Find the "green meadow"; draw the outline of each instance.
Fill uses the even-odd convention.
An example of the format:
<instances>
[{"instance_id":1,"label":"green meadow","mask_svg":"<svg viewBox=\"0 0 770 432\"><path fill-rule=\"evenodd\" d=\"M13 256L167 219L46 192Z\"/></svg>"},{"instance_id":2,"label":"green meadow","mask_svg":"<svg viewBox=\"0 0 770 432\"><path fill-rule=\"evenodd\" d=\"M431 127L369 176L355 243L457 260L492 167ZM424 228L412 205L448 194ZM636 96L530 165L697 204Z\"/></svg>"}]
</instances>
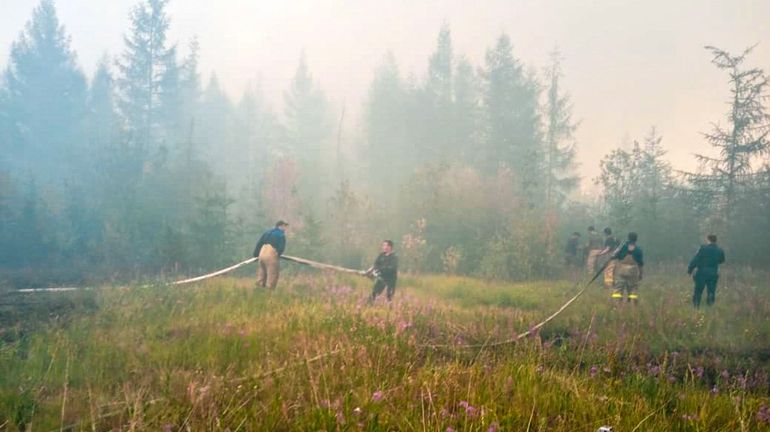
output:
<instances>
[{"instance_id":1,"label":"green meadow","mask_svg":"<svg viewBox=\"0 0 770 432\"><path fill-rule=\"evenodd\" d=\"M696 311L689 305L690 283L686 276L653 275L643 282L639 304L612 303L608 291L598 283L539 332L516 343L496 343L511 340L552 313L581 288L567 281L500 283L450 276L404 276L392 305L382 299L368 306L369 280L318 273L297 274L283 279L274 293L255 289L251 278L222 278L182 287L100 288L82 292L20 295L7 293L0 297L2 340L0 347L0 430L128 431L132 430L193 431L311 430L316 431L594 431L604 424L620 431L770 431L770 283L765 273L724 274L714 308Z\"/></svg>"}]
</instances>

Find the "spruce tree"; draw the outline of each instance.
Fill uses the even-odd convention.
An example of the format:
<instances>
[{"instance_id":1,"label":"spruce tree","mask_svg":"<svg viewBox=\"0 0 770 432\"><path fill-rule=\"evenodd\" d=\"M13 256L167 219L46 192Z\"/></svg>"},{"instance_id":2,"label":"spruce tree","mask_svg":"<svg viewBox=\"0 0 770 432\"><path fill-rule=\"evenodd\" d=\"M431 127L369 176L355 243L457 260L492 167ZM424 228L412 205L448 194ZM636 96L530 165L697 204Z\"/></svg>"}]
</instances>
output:
<instances>
[{"instance_id":1,"label":"spruce tree","mask_svg":"<svg viewBox=\"0 0 770 432\"><path fill-rule=\"evenodd\" d=\"M486 54L484 74L484 106L486 126L486 141L482 152L481 169L487 172L494 172L504 165L511 168L523 194L530 205L535 205L538 198L538 192L542 185L542 155L537 83L525 72L523 64L515 58L509 37L503 34Z\"/></svg>"},{"instance_id":2,"label":"spruce tree","mask_svg":"<svg viewBox=\"0 0 770 432\"><path fill-rule=\"evenodd\" d=\"M376 195L382 199L392 199L392 183L402 181L414 167L415 159L412 154L412 150L407 120L409 105L409 97L408 90L400 75L396 61L392 53L388 53L376 70L374 78L370 85L364 107L364 125L366 141L363 158L366 163L366 177ZM391 168L395 161L401 161L401 169L395 171Z\"/></svg>"},{"instance_id":3,"label":"spruce tree","mask_svg":"<svg viewBox=\"0 0 770 432\"><path fill-rule=\"evenodd\" d=\"M131 142L138 147L145 158L149 158L167 137L169 119L174 117L168 112L174 109L173 105L178 95L178 68L176 64L176 47L168 45L166 35L171 22L165 10L169 0L147 0L135 5L130 14L131 24L130 34L124 37L125 49L118 63L119 77L117 81L120 96L118 104Z\"/></svg>"},{"instance_id":4,"label":"spruce tree","mask_svg":"<svg viewBox=\"0 0 770 432\"><path fill-rule=\"evenodd\" d=\"M33 9L33 14L11 49L9 64L4 77L6 87L4 117L12 130L4 132L12 139L4 151L11 165L43 180L60 180L64 174L76 168L84 150L81 123L85 114L87 86L85 77L77 63L75 54L70 47L70 40L59 20L52 0L43 0Z\"/></svg>"},{"instance_id":5,"label":"spruce tree","mask_svg":"<svg viewBox=\"0 0 770 432\"><path fill-rule=\"evenodd\" d=\"M457 63L456 71L454 77L454 109L452 122L454 157L464 161L474 161L478 150L478 142L480 138L480 95L479 80L470 62L465 58L460 58Z\"/></svg>"},{"instance_id":6,"label":"spruce tree","mask_svg":"<svg viewBox=\"0 0 770 432\"><path fill-rule=\"evenodd\" d=\"M418 112L422 115L423 119L420 126L415 149L421 162L429 162L455 156L457 152L455 146L453 118L453 105L454 101L453 90L454 57L450 30L448 25L443 25L439 33L435 50L429 59L427 78L420 94L420 108Z\"/></svg>"},{"instance_id":7,"label":"spruce tree","mask_svg":"<svg viewBox=\"0 0 770 432\"><path fill-rule=\"evenodd\" d=\"M577 125L572 119L570 97L560 87L562 74L559 53L555 51L551 57L551 63L546 71L547 89L545 105L545 135L544 140L545 150L544 154L545 174L545 199L546 207L549 211L553 211L563 203L568 193L576 188L579 180L575 172L575 150L574 135Z\"/></svg>"},{"instance_id":8,"label":"spruce tree","mask_svg":"<svg viewBox=\"0 0 770 432\"><path fill-rule=\"evenodd\" d=\"M719 69L726 72L729 76L730 90L729 110L726 115L726 126L715 124L711 131L703 134L706 140L716 152L715 156L700 154L695 155L704 168L701 173L685 175L692 186L694 195L711 207L711 224L713 229L723 230L731 227L736 203L741 197L755 188L760 177L760 157L768 152L769 145L770 121L765 104L770 80L761 68L747 67L745 63L753 48L749 48L737 55L733 55L723 50L709 46L705 48L713 55L711 62Z\"/></svg>"}]
</instances>

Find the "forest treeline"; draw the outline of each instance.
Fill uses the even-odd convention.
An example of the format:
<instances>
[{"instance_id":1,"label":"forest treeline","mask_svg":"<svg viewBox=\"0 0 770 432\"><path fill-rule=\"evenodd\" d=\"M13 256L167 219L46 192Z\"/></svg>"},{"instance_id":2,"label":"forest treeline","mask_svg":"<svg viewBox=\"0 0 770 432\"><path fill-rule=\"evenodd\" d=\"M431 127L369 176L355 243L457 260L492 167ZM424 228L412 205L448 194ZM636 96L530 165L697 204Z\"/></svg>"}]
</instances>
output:
<instances>
[{"instance_id":1,"label":"forest treeline","mask_svg":"<svg viewBox=\"0 0 770 432\"><path fill-rule=\"evenodd\" d=\"M568 232L611 226L619 233L636 230L651 260L686 259L707 231L721 235L731 261L767 268L770 263L770 174L768 154L767 74L747 65L751 50L735 55L709 46L703 56L723 71L730 94L724 117L714 119L713 130L705 131L699 172L677 173L666 161L663 136L651 126L649 134L596 157L602 172L597 179L580 179L576 166L574 133L577 127L557 51L545 67L534 67L516 56L513 42L505 33L490 45L481 64L474 64L454 49L449 26L442 27L423 73L405 75L392 53L383 56L356 119L330 103L302 54L277 113L258 87L249 87L236 100L228 97L214 74L205 83L199 69L199 45L195 39L181 45L166 38L173 19L166 13L167 0L141 0L132 9L121 52L106 54L91 77L85 75L52 0L42 0L13 44L0 83L0 279L11 284L40 284L98 279L127 279L144 275L186 273L215 268L248 257L259 233L279 218L291 222L287 253L362 268L372 257L383 237L395 240L404 270L457 273L504 279L542 278L558 274L563 264L562 250ZM580 181L597 183L601 192L593 197L580 194Z\"/></svg>"}]
</instances>

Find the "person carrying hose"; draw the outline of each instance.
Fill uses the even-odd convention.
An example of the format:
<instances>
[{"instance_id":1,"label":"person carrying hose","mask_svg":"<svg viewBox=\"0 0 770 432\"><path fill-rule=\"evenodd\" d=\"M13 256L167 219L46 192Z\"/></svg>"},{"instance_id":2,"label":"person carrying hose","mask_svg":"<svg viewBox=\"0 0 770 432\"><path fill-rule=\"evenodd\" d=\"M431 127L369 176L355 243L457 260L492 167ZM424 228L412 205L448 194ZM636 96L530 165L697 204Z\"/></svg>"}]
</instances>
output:
<instances>
[{"instance_id":1,"label":"person carrying hose","mask_svg":"<svg viewBox=\"0 0 770 432\"><path fill-rule=\"evenodd\" d=\"M392 301L396 286L398 270L398 260L397 256L393 250L393 242L390 240L383 240L381 247L381 252L376 259L373 266L362 274L374 279L375 283L369 301L370 304L374 302L376 298L383 290L387 289L386 294L388 302Z\"/></svg>"},{"instance_id":2,"label":"person carrying hose","mask_svg":"<svg viewBox=\"0 0 770 432\"><path fill-rule=\"evenodd\" d=\"M285 232L289 224L283 220L279 220L274 227L263 233L256 245L253 256L258 257L257 280L256 285L259 287L266 287L271 290L275 290L279 277L280 269L279 258L284 252L286 245L286 241Z\"/></svg>"},{"instance_id":3,"label":"person carrying hose","mask_svg":"<svg viewBox=\"0 0 770 432\"><path fill-rule=\"evenodd\" d=\"M625 294L628 302L634 302L638 301L637 291L639 283L642 279L644 262L642 249L637 244L638 235L634 232L628 233L628 239L617 252L613 255L613 259L617 260L615 267L614 282L615 288L611 296L613 299L622 300Z\"/></svg>"}]
</instances>

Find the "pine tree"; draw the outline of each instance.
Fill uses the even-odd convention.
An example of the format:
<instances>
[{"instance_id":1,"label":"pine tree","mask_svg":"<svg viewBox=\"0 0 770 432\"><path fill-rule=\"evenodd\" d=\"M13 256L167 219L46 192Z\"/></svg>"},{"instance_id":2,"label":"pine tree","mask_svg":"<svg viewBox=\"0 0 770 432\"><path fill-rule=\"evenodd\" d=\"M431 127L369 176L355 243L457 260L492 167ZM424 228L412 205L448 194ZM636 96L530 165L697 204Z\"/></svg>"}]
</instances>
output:
<instances>
[{"instance_id":1,"label":"pine tree","mask_svg":"<svg viewBox=\"0 0 770 432\"><path fill-rule=\"evenodd\" d=\"M240 144L238 151L241 156L241 172L244 172L243 181L258 189L258 180L272 161L272 155L275 150L276 141L278 140L277 119L267 104L261 91L250 87L245 92L235 110L235 124L234 131L236 135L233 141Z\"/></svg>"},{"instance_id":2,"label":"pine tree","mask_svg":"<svg viewBox=\"0 0 770 432\"><path fill-rule=\"evenodd\" d=\"M242 157L242 155L232 154L231 143L230 125L232 121L233 108L231 102L221 87L217 75L212 75L202 97L200 108L200 132L203 160L211 160L211 165L215 172L221 174L226 173L232 157Z\"/></svg>"},{"instance_id":3,"label":"pine tree","mask_svg":"<svg viewBox=\"0 0 770 432\"><path fill-rule=\"evenodd\" d=\"M166 137L169 119L174 117L168 112L174 108L178 94L178 68L176 64L176 47L167 45L166 36L170 22L165 10L169 0L146 0L136 5L130 14L131 24L131 34L124 37L125 51L117 64L120 73L117 81L120 94L119 107L132 143L140 148L145 157L156 151Z\"/></svg>"},{"instance_id":4,"label":"pine tree","mask_svg":"<svg viewBox=\"0 0 770 432\"><path fill-rule=\"evenodd\" d=\"M513 171L523 193L532 206L537 199L537 192L542 184L542 154L538 105L538 87L536 82L525 73L523 65L514 57L509 37L503 34L498 40L495 46L487 51L484 75L484 103L486 126L486 142L481 157L480 166L484 172L494 172L503 164L509 166Z\"/></svg>"},{"instance_id":5,"label":"pine tree","mask_svg":"<svg viewBox=\"0 0 770 432\"><path fill-rule=\"evenodd\" d=\"M641 148L640 159L639 188L638 192L642 217L653 224L657 224L661 216L661 207L665 199L671 196L673 183L672 169L664 159L666 152L661 145L662 139L655 127L652 127L640 146L636 143L636 148Z\"/></svg>"},{"instance_id":6,"label":"pine tree","mask_svg":"<svg viewBox=\"0 0 770 432\"><path fill-rule=\"evenodd\" d=\"M400 75L393 53L388 53L376 70L374 78L369 88L364 108L364 125L366 137L366 145L363 157L367 164L366 177L379 199L391 199L392 182L399 182L414 169L414 158L403 158L410 153L411 145L407 120L409 100L408 90ZM401 169L394 171L391 164L401 160Z\"/></svg>"},{"instance_id":7,"label":"pine tree","mask_svg":"<svg viewBox=\"0 0 770 432\"><path fill-rule=\"evenodd\" d=\"M545 203L548 210L553 211L563 203L568 193L576 188L579 180L575 173L575 147L573 134L578 125L572 120L571 105L569 96L563 92L560 86L560 82L562 75L559 53L555 51L552 55L550 64L546 72L546 79L548 84L545 107L545 162Z\"/></svg>"},{"instance_id":8,"label":"pine tree","mask_svg":"<svg viewBox=\"0 0 770 432\"><path fill-rule=\"evenodd\" d=\"M319 161L322 151L322 146L331 133L331 126L327 103L324 95L313 80L308 68L305 55L303 52L289 89L284 93L286 127L289 151L291 155L302 161L303 168L308 168Z\"/></svg>"},{"instance_id":9,"label":"pine tree","mask_svg":"<svg viewBox=\"0 0 770 432\"><path fill-rule=\"evenodd\" d=\"M200 132L196 128L196 123L200 123L199 115L201 99L201 77L198 69L200 47L197 38L193 38L189 46L189 53L182 63L179 72L179 105L177 112L179 117L178 122L178 140L184 143L182 146L182 153L184 159L190 160L194 151L195 142L199 139Z\"/></svg>"},{"instance_id":10,"label":"pine tree","mask_svg":"<svg viewBox=\"0 0 770 432\"><path fill-rule=\"evenodd\" d=\"M454 156L460 160L473 161L478 148L480 120L480 84L471 64L466 58L459 58L454 77L454 112L452 123Z\"/></svg>"},{"instance_id":11,"label":"pine tree","mask_svg":"<svg viewBox=\"0 0 770 432\"><path fill-rule=\"evenodd\" d=\"M715 228L731 227L735 205L741 195L752 189L757 183L758 165L760 156L766 153L769 147L770 119L765 104L767 90L770 80L762 69L745 67L745 62L753 48L748 48L738 55L733 55L723 50L710 46L705 48L712 54L712 62L718 69L728 72L730 79L730 109L726 116L727 126L715 124L710 132L704 134L706 140L719 154L714 157L701 154L696 155L706 172L686 175L696 194L712 205Z\"/></svg>"},{"instance_id":12,"label":"pine tree","mask_svg":"<svg viewBox=\"0 0 770 432\"><path fill-rule=\"evenodd\" d=\"M330 176L324 174L329 172L333 160L328 149L332 124L327 101L322 91L314 81L309 71L304 53L303 53L290 87L284 94L285 108L285 121L288 156L295 159L298 163L300 178L299 190L303 203L318 209L330 189Z\"/></svg>"},{"instance_id":13,"label":"pine tree","mask_svg":"<svg viewBox=\"0 0 770 432\"><path fill-rule=\"evenodd\" d=\"M59 20L52 0L42 0L34 10L32 17L12 46L9 65L3 78L6 84L5 115L13 130L5 132L11 139L10 145L5 149L10 163L16 167L43 179L51 180L61 177L66 171L72 171L83 151L83 142L81 124L85 112L86 96L86 79L77 63L75 54L70 47L70 40Z\"/></svg>"},{"instance_id":14,"label":"pine tree","mask_svg":"<svg viewBox=\"0 0 770 432\"><path fill-rule=\"evenodd\" d=\"M427 78L420 95L420 107L419 112L423 117L417 137L416 156L421 162L428 162L455 156L457 152L453 145L457 143L453 138L454 134L453 119L453 82L454 62L451 35L448 25L443 25L439 33L436 48L429 60Z\"/></svg>"},{"instance_id":15,"label":"pine tree","mask_svg":"<svg viewBox=\"0 0 770 432\"><path fill-rule=\"evenodd\" d=\"M87 128L89 133L91 150L98 152L105 149L110 143L117 139L120 126L114 99L114 80L109 67L109 59L105 56L100 60L89 90L88 105L88 119Z\"/></svg>"}]
</instances>

